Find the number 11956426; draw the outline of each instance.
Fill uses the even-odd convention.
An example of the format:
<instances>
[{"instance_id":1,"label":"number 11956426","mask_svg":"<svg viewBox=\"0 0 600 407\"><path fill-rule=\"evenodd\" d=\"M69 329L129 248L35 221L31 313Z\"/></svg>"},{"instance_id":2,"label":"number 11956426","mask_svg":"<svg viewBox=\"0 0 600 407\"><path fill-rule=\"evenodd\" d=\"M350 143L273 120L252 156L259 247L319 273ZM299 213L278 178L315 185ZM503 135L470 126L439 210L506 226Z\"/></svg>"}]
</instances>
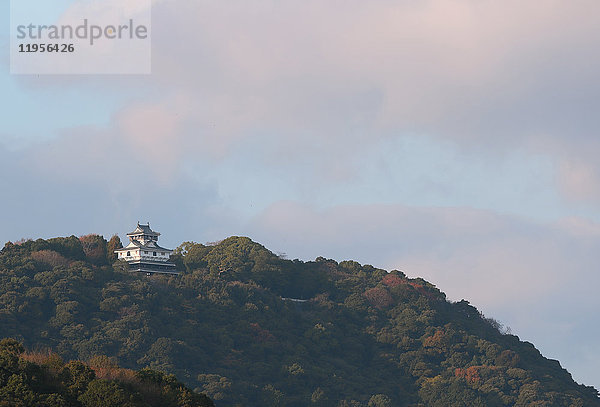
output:
<instances>
[{"instance_id":1,"label":"number 11956426","mask_svg":"<svg viewBox=\"0 0 600 407\"><path fill-rule=\"evenodd\" d=\"M32 44L26 43L28 44L19 44L18 49L19 47L19 52L54 52L58 53L60 52L65 53L69 53L74 52L75 49L73 44Z\"/></svg>"}]
</instances>

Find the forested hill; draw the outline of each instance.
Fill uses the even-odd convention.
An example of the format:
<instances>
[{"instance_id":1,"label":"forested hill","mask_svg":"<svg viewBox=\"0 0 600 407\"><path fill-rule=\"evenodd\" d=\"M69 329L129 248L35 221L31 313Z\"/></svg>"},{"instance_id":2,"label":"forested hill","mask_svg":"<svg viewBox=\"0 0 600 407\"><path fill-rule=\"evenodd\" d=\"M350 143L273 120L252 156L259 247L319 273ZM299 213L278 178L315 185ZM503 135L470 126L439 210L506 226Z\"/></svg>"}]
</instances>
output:
<instances>
[{"instance_id":1,"label":"forested hill","mask_svg":"<svg viewBox=\"0 0 600 407\"><path fill-rule=\"evenodd\" d=\"M115 358L122 367L133 369L149 368L175 375L190 387L211 397L220 406L600 406L596 389L576 384L558 362L544 358L533 345L500 331L496 322L485 318L466 301L448 302L441 290L421 279L409 279L400 271L389 272L351 261L338 262L319 257L313 262L284 260L246 237L232 237L213 245L183 243L172 257L184 274L177 276L147 276L128 272L125 264L116 261L111 252L121 244L116 236L108 242L98 235L8 243L0 253L0 337L13 337L30 349L51 349L65 360L78 359L89 361L101 355Z\"/></svg>"}]
</instances>

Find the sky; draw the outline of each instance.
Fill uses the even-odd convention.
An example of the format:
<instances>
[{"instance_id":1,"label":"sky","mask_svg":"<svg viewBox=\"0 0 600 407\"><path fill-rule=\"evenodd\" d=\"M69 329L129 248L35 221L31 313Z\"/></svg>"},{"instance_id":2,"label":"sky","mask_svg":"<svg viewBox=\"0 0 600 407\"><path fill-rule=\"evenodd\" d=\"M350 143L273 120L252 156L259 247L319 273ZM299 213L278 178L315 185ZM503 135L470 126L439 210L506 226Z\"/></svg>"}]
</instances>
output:
<instances>
[{"instance_id":1,"label":"sky","mask_svg":"<svg viewBox=\"0 0 600 407\"><path fill-rule=\"evenodd\" d=\"M124 237L140 220L162 233L161 244L174 248L184 241L211 242L242 234L289 258L309 260L322 256L340 261L348 259L425 278L445 292L451 301L467 299L487 316L495 318L570 371L576 381L600 388L600 355L597 351L600 269L600 114L600 48L599 2L592 0L557 1L390 0L216 1L154 0L152 6L152 75L11 75L9 55L9 0L0 0L0 175L0 241L94 233Z\"/></svg>"}]
</instances>

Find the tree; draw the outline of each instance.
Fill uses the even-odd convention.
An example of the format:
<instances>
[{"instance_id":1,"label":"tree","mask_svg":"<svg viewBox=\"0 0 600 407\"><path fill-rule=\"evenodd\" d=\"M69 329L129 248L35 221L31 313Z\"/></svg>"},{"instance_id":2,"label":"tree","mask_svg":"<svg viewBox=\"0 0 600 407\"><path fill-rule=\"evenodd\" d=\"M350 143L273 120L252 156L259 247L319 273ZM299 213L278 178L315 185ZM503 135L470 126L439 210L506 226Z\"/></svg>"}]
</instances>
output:
<instances>
[{"instance_id":1,"label":"tree","mask_svg":"<svg viewBox=\"0 0 600 407\"><path fill-rule=\"evenodd\" d=\"M312 403L320 406L322 405L326 405L327 403L327 397L324 391L321 387L317 387L313 392L311 396L311 401Z\"/></svg>"},{"instance_id":2,"label":"tree","mask_svg":"<svg viewBox=\"0 0 600 407\"><path fill-rule=\"evenodd\" d=\"M83 393L87 388L90 382L92 382L95 378L95 372L88 366L80 361L70 361L64 368L62 374L63 381L70 394L76 398L78 395Z\"/></svg>"},{"instance_id":3,"label":"tree","mask_svg":"<svg viewBox=\"0 0 600 407\"><path fill-rule=\"evenodd\" d=\"M0 341L0 352L6 352L15 355L19 355L24 352L24 348L22 344L18 341L16 339L10 338L5 338L1 340Z\"/></svg>"},{"instance_id":4,"label":"tree","mask_svg":"<svg viewBox=\"0 0 600 407\"><path fill-rule=\"evenodd\" d=\"M59 253L55 251L51 250L42 250L36 251L31 253L31 257L38 262L50 266L50 267L65 266L69 264L69 260L67 259Z\"/></svg>"},{"instance_id":5,"label":"tree","mask_svg":"<svg viewBox=\"0 0 600 407\"><path fill-rule=\"evenodd\" d=\"M392 407L392 401L387 395L383 394L377 394L375 395L374 395L370 398L368 403L368 407Z\"/></svg>"},{"instance_id":6,"label":"tree","mask_svg":"<svg viewBox=\"0 0 600 407\"><path fill-rule=\"evenodd\" d=\"M117 259L117 255L114 251L123 247L121 240L117 234L114 234L108 242L106 247L107 253L106 252L107 259L109 263L110 264L114 263Z\"/></svg>"},{"instance_id":7,"label":"tree","mask_svg":"<svg viewBox=\"0 0 600 407\"><path fill-rule=\"evenodd\" d=\"M89 385L87 389L78 399L85 407L133 407L136 405L131 402L124 389L119 386L116 382L105 380L93 380Z\"/></svg>"},{"instance_id":8,"label":"tree","mask_svg":"<svg viewBox=\"0 0 600 407\"><path fill-rule=\"evenodd\" d=\"M82 247L87 259L92 263L98 265L107 264L107 242L102 236L94 234L88 234L90 235L81 236L80 239Z\"/></svg>"},{"instance_id":9,"label":"tree","mask_svg":"<svg viewBox=\"0 0 600 407\"><path fill-rule=\"evenodd\" d=\"M374 308L383 309L390 307L394 301L388 290L382 287L375 287L365 291L364 295Z\"/></svg>"}]
</instances>

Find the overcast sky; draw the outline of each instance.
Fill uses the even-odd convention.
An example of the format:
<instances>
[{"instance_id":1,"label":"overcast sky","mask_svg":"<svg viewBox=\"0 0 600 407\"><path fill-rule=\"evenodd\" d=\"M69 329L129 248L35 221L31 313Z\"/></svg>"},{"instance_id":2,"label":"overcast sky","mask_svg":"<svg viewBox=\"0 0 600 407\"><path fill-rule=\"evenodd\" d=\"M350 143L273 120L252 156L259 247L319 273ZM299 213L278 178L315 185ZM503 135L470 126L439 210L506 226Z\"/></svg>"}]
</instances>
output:
<instances>
[{"instance_id":1,"label":"overcast sky","mask_svg":"<svg viewBox=\"0 0 600 407\"><path fill-rule=\"evenodd\" d=\"M600 207L600 51L600 1L557 1L382 0L216 1L156 0L152 8L152 76L18 76L9 74L8 31L9 1L3 0L0 45L0 190L0 241L96 233L106 236L128 233L139 219L162 233L161 243L172 248L184 241L212 242L233 235L245 235L288 257L311 260L318 256L341 260L350 259L428 279L454 300L466 299L485 313L509 326L521 339L533 342L546 357L560 360L579 382L600 387L599 357Z\"/></svg>"}]
</instances>

